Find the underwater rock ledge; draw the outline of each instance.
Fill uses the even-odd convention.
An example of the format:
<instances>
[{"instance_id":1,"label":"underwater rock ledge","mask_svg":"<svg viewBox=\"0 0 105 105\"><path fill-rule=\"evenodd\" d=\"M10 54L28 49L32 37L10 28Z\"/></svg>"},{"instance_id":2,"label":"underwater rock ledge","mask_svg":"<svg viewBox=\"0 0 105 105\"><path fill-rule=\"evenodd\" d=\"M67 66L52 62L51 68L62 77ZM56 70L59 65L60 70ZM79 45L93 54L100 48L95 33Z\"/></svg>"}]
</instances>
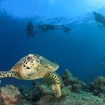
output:
<instances>
[{"instance_id":1,"label":"underwater rock ledge","mask_svg":"<svg viewBox=\"0 0 105 105\"><path fill-rule=\"evenodd\" d=\"M105 99L103 95L104 95L104 92L99 94L94 94L95 90L96 90L99 92L103 92L101 91L99 91L100 89L100 86L103 86L105 83L104 81L105 79L104 77L99 77L95 79L95 81L90 84L90 87L92 87L91 91L86 92L86 91L82 89L85 89L87 87L85 83L81 81L77 78L72 75L69 70L65 70L63 74L60 76L59 76L61 84L61 96L60 98L56 98L54 94L54 91L52 91L52 83L53 85L55 81L50 77L46 76L39 82L37 84L34 80L32 83L32 87L29 88L25 86L15 87L12 85L7 85L4 87L0 87L0 105L105 105ZM92 90L93 88L93 92ZM102 90L103 88L101 89Z\"/></svg>"}]
</instances>

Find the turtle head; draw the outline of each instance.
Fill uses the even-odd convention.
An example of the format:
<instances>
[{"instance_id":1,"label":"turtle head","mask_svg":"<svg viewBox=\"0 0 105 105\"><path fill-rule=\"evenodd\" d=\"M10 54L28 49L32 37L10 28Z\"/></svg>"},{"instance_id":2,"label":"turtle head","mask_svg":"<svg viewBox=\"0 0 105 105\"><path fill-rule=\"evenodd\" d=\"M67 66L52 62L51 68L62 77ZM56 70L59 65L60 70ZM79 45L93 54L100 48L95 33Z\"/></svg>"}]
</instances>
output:
<instances>
[{"instance_id":1,"label":"turtle head","mask_svg":"<svg viewBox=\"0 0 105 105\"><path fill-rule=\"evenodd\" d=\"M30 80L34 78L31 76L37 74L38 71L37 71L39 68L39 61L37 57L35 56L33 55L35 54L30 54L26 56L25 55L23 62L21 63L22 65L21 64L21 69L19 69L19 73L23 79Z\"/></svg>"},{"instance_id":2,"label":"turtle head","mask_svg":"<svg viewBox=\"0 0 105 105\"><path fill-rule=\"evenodd\" d=\"M38 57L33 54L28 54L30 55L27 55L25 60L24 61L27 66L27 68L32 69L34 70L38 68L39 62L39 61Z\"/></svg>"}]
</instances>

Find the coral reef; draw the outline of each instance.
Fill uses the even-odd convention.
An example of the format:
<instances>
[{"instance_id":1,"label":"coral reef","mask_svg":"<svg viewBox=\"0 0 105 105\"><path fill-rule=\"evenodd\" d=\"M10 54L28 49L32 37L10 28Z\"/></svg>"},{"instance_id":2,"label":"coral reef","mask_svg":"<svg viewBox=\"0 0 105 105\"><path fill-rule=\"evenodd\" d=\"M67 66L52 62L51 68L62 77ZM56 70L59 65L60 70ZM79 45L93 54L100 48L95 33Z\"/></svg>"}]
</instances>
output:
<instances>
[{"instance_id":1,"label":"coral reef","mask_svg":"<svg viewBox=\"0 0 105 105\"><path fill-rule=\"evenodd\" d=\"M70 71L66 69L62 75L61 76L62 79L65 86L69 88L70 90L74 92L78 92L87 85L78 79L79 78L73 77L73 76L70 72Z\"/></svg>"},{"instance_id":2,"label":"coral reef","mask_svg":"<svg viewBox=\"0 0 105 105\"><path fill-rule=\"evenodd\" d=\"M18 88L17 88L12 85L6 85L6 87L1 87L0 90L0 105L19 105L22 101L21 100L22 98L20 92L18 90Z\"/></svg>"},{"instance_id":3,"label":"coral reef","mask_svg":"<svg viewBox=\"0 0 105 105\"><path fill-rule=\"evenodd\" d=\"M105 105L105 93L104 89L105 81L105 77L97 77L94 82L93 81L90 85L91 92L83 90L82 89L87 86L86 85L86 84L81 81L75 77L73 77L69 70L65 70L63 74L60 76L59 76L61 87L61 97L59 98L55 97L55 94L53 90L53 85L55 84L55 80L49 76L45 76L43 79L38 82L32 81L32 87L21 86L18 88L17 88L12 85L6 85L5 87L1 87L0 90L0 105ZM93 94L94 92L94 96ZM96 95L98 96L95 96Z\"/></svg>"}]
</instances>

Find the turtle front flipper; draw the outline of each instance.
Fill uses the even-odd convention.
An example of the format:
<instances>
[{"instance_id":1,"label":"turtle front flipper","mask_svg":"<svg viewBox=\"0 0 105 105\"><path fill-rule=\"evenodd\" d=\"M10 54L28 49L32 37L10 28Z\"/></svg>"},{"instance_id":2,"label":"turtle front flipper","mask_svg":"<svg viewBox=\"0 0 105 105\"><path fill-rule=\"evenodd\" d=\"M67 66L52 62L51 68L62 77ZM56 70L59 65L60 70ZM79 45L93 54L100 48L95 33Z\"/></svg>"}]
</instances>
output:
<instances>
[{"instance_id":1,"label":"turtle front flipper","mask_svg":"<svg viewBox=\"0 0 105 105\"><path fill-rule=\"evenodd\" d=\"M57 74L54 73L49 71L49 73L48 71L46 75L51 77L55 80L55 84L52 85L52 90L53 90L56 97L59 98L61 95L61 89L60 84L60 80Z\"/></svg>"},{"instance_id":2,"label":"turtle front flipper","mask_svg":"<svg viewBox=\"0 0 105 105\"><path fill-rule=\"evenodd\" d=\"M17 72L11 71L0 71L0 78L12 77L16 78L21 79L21 78Z\"/></svg>"}]
</instances>

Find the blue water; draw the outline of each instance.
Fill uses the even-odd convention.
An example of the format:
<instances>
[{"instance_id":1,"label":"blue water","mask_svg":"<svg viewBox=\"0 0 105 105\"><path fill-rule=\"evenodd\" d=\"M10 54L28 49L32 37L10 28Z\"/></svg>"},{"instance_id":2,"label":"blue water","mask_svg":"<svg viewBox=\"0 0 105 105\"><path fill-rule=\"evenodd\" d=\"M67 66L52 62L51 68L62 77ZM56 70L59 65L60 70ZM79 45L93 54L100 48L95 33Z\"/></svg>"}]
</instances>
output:
<instances>
[{"instance_id":1,"label":"blue water","mask_svg":"<svg viewBox=\"0 0 105 105\"><path fill-rule=\"evenodd\" d=\"M78 0L47 0L49 1L39 0L35 1L33 0L27 1L29 0L7 0L0 0L0 70L2 71L6 71L10 70L19 59L31 53L37 54L41 55L50 60L58 63L60 67L57 71L58 74L62 74L65 69L69 69L70 71L73 75L74 76L87 83L91 82L96 76L105 75L105 68L103 64L104 62L105 64L105 27L99 27L99 25L94 19L93 11L99 12L103 14L105 17L105 1L103 0L90 0L86 1L80 0L78 3ZM42 33L37 34L32 38L27 38L26 33L26 29L27 23L31 20L34 24L34 30L37 31L42 31L36 27L38 26L36 25L47 23L55 25L61 25L63 24L72 29L69 33L66 33L61 30L51 30L45 33L40 32ZM27 81L17 80L13 78L6 78L4 79L0 79L2 80L2 84L0 85L12 84L17 86L18 85L27 85L27 86L31 84L31 81Z\"/></svg>"}]
</instances>

